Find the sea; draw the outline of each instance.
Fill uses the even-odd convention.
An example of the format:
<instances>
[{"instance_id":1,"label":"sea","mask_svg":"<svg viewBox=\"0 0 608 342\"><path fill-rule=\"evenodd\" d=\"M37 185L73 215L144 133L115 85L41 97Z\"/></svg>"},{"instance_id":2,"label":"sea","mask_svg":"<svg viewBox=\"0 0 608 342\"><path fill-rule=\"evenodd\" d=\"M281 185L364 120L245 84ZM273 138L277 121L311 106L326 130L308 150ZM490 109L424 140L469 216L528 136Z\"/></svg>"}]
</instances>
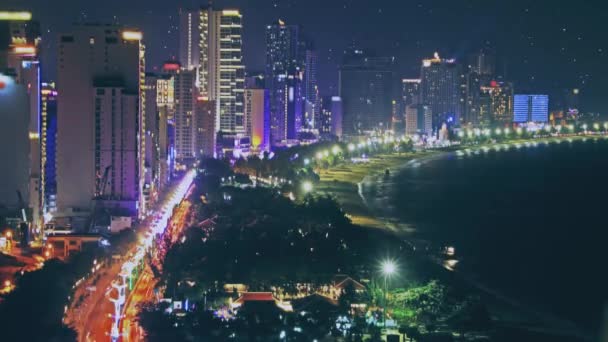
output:
<instances>
[{"instance_id":1,"label":"sea","mask_svg":"<svg viewBox=\"0 0 608 342\"><path fill-rule=\"evenodd\" d=\"M451 246L454 250L453 270L464 275L479 285L534 310L562 319L595 336L604 322L604 314L608 301L608 140L600 137L574 140L551 140L487 147L474 147L411 160L389 174L366 179L362 187L362 195L370 207L381 216L395 223L396 228L405 238L427 241L434 246Z\"/></svg>"}]
</instances>

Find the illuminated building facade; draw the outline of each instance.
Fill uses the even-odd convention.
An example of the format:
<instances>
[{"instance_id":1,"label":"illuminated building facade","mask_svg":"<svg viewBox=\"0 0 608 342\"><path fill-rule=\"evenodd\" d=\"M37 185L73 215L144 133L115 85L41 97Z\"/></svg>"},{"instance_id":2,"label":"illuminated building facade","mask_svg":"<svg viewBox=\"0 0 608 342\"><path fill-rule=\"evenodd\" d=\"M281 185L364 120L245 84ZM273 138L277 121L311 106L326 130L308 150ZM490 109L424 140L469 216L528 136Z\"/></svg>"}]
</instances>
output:
<instances>
[{"instance_id":1,"label":"illuminated building facade","mask_svg":"<svg viewBox=\"0 0 608 342\"><path fill-rule=\"evenodd\" d=\"M145 121L142 116L145 111L145 94L143 90L145 79L144 47L141 41L142 35L140 31L125 30L115 25L75 25L71 31L58 35L59 58L58 63L57 86L60 91L58 95L57 168L57 200L58 210L68 215L72 212L90 211L93 198L113 201L113 205L127 209L134 217L145 210L143 194L145 140L138 139L145 133Z\"/></svg>"},{"instance_id":2,"label":"illuminated building facade","mask_svg":"<svg viewBox=\"0 0 608 342\"><path fill-rule=\"evenodd\" d=\"M491 81L489 87L480 87L481 96L484 100L489 98L489 108L481 108L480 112L482 117L489 117L491 122L496 125L507 125L513 122L513 87L511 83L503 82ZM485 105L485 101L481 100L480 104Z\"/></svg>"},{"instance_id":3,"label":"illuminated building facade","mask_svg":"<svg viewBox=\"0 0 608 342\"><path fill-rule=\"evenodd\" d=\"M200 56L198 82L200 96L206 97L215 102L216 108L215 112L216 118L215 130L233 136L246 134L244 114L244 66L242 50L242 14L237 10L218 10L208 7L199 11L199 44Z\"/></svg>"},{"instance_id":4,"label":"illuminated building facade","mask_svg":"<svg viewBox=\"0 0 608 342\"><path fill-rule=\"evenodd\" d=\"M390 129L392 117L393 83L393 72L394 58L382 57L377 57L360 50L353 50L346 54L339 71L339 95L343 102L343 108L342 129L345 136L360 135L367 131Z\"/></svg>"},{"instance_id":5,"label":"illuminated building facade","mask_svg":"<svg viewBox=\"0 0 608 342\"><path fill-rule=\"evenodd\" d=\"M41 92L41 148L42 168L40 185L43 192L42 197L44 201L44 208L43 213L56 211L56 196L57 192L56 171L56 145L57 123L57 92L54 83L42 83Z\"/></svg>"},{"instance_id":6,"label":"illuminated building facade","mask_svg":"<svg viewBox=\"0 0 608 342\"><path fill-rule=\"evenodd\" d=\"M327 96L322 98L321 117L321 121L319 131L321 136L325 138L338 138L342 136L343 132L342 121L343 123L343 106L342 99L338 96Z\"/></svg>"},{"instance_id":7,"label":"illuminated building facade","mask_svg":"<svg viewBox=\"0 0 608 342\"><path fill-rule=\"evenodd\" d=\"M163 74L157 76L156 87L156 104L158 112L158 134L159 178L159 186L162 188L169 183L174 165L175 156L174 139L174 122L175 108L174 85L174 77L168 74Z\"/></svg>"},{"instance_id":8,"label":"illuminated building facade","mask_svg":"<svg viewBox=\"0 0 608 342\"><path fill-rule=\"evenodd\" d=\"M430 106L421 104L411 104L406 107L405 121L406 121L406 135L424 134L429 136L432 135L433 130L432 125L432 111Z\"/></svg>"},{"instance_id":9,"label":"illuminated building facade","mask_svg":"<svg viewBox=\"0 0 608 342\"><path fill-rule=\"evenodd\" d=\"M3 190L11 192L4 194L0 194L0 202L8 205L21 207L15 191L18 190L22 196L24 209L30 209L26 218L31 224L32 232L40 234L43 222L44 194L43 187L41 183L42 167L41 142L41 105L40 101L41 89L39 53L39 47L41 42L39 24L32 20L31 13L27 12L4 12L0 13L0 79L0 93L4 94L1 113L8 115L2 119L2 124L7 130L12 128L8 123L11 119L8 113L16 115L20 113L27 124L23 132L20 125L24 122L19 118L15 118L14 132L6 132L6 138L14 138L13 142L3 145L15 150L7 155L7 159L1 160L12 167L4 168L2 172L7 174L3 185L8 185ZM25 188L21 179L22 175L26 177ZM15 169L12 165L10 159L16 160ZM23 145L16 145L18 141L22 141ZM15 171L23 174L14 176ZM23 107L24 99L28 104ZM7 119L7 125L3 124ZM5 178L2 173L1 178Z\"/></svg>"},{"instance_id":10,"label":"illuminated building facade","mask_svg":"<svg viewBox=\"0 0 608 342\"><path fill-rule=\"evenodd\" d=\"M160 167L159 144L159 138L160 134L159 127L159 111L157 103L157 99L158 89L157 91L158 77L156 74L146 73L143 91L145 94L145 109L144 113L145 129L144 140L145 138L144 155L143 153L145 169L143 191L146 203L151 204L156 201L161 186L160 181Z\"/></svg>"},{"instance_id":11,"label":"illuminated building facade","mask_svg":"<svg viewBox=\"0 0 608 342\"><path fill-rule=\"evenodd\" d=\"M216 107L214 102L205 97L198 97L196 104L196 134L197 156L202 157L214 157L216 149L215 112Z\"/></svg>"},{"instance_id":12,"label":"illuminated building facade","mask_svg":"<svg viewBox=\"0 0 608 342\"><path fill-rule=\"evenodd\" d=\"M549 99L548 95L527 95L519 94L514 96L514 123L527 123L527 122L544 123L548 122L549 104Z\"/></svg>"},{"instance_id":13,"label":"illuminated building facade","mask_svg":"<svg viewBox=\"0 0 608 342\"><path fill-rule=\"evenodd\" d=\"M270 147L270 98L268 89L254 88L252 89L245 89L245 114L247 122L248 134L251 138L251 147L253 151L269 151Z\"/></svg>"},{"instance_id":14,"label":"illuminated building facade","mask_svg":"<svg viewBox=\"0 0 608 342\"><path fill-rule=\"evenodd\" d=\"M428 104L433 112L433 128L436 130L441 127L444 122L450 125L457 125L460 119L462 107L461 103L460 80L460 74L458 66L454 60L441 59L436 52L434 58L423 60L421 71L421 103Z\"/></svg>"},{"instance_id":15,"label":"illuminated building facade","mask_svg":"<svg viewBox=\"0 0 608 342\"><path fill-rule=\"evenodd\" d=\"M319 129L321 106L321 99L318 88L317 75L318 53L309 46L305 51L304 80L304 100L305 104L304 117L304 128L310 128Z\"/></svg>"},{"instance_id":16,"label":"illuminated building facade","mask_svg":"<svg viewBox=\"0 0 608 342\"><path fill-rule=\"evenodd\" d=\"M200 11L196 10L186 10L180 9L179 14L179 24L178 55L179 61L182 67L189 70L199 67L201 55L199 40L201 36L200 27Z\"/></svg>"},{"instance_id":17,"label":"illuminated building facade","mask_svg":"<svg viewBox=\"0 0 608 342\"><path fill-rule=\"evenodd\" d=\"M175 153L176 161L183 164L190 162L196 157L196 143L195 139L196 132L195 115L196 93L196 70L189 70L181 67L175 63L165 63L164 69L173 79L173 87L174 107L173 120L175 127Z\"/></svg>"},{"instance_id":18,"label":"illuminated building facade","mask_svg":"<svg viewBox=\"0 0 608 342\"><path fill-rule=\"evenodd\" d=\"M301 42L299 36L299 27L295 25L286 25L283 21L266 26L266 66L265 75L266 85L270 92L271 140L273 145L288 140L297 139L297 134L303 126L304 93L303 84L303 66L304 62L300 53Z\"/></svg>"}]
</instances>

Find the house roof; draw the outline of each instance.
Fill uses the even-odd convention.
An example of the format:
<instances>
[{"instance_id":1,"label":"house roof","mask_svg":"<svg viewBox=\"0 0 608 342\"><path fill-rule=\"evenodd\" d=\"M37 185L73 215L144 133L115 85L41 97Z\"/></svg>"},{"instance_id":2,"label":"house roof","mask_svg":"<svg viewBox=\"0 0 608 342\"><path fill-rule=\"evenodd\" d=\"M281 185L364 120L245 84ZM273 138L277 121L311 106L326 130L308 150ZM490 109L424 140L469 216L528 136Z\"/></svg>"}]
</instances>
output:
<instances>
[{"instance_id":1,"label":"house roof","mask_svg":"<svg viewBox=\"0 0 608 342\"><path fill-rule=\"evenodd\" d=\"M273 295L272 292L245 292L233 303L238 304L242 304L246 302L275 302L276 300Z\"/></svg>"},{"instance_id":2,"label":"house roof","mask_svg":"<svg viewBox=\"0 0 608 342\"><path fill-rule=\"evenodd\" d=\"M363 290L367 287L364 285L350 277L346 275L336 275L334 278L334 287L341 289L345 288L346 286L351 285L353 286L355 290Z\"/></svg>"}]
</instances>

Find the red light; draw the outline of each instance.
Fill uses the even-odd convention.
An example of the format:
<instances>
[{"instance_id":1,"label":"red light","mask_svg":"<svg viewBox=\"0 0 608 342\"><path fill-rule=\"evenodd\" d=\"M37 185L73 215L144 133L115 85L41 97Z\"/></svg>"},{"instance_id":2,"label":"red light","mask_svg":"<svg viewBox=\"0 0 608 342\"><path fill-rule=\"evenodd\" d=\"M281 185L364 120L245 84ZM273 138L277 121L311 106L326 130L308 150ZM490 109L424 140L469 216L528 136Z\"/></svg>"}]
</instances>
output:
<instances>
[{"instance_id":1,"label":"red light","mask_svg":"<svg viewBox=\"0 0 608 342\"><path fill-rule=\"evenodd\" d=\"M490 86L494 88L498 87L498 82L494 80L493 79L490 83Z\"/></svg>"},{"instance_id":2,"label":"red light","mask_svg":"<svg viewBox=\"0 0 608 342\"><path fill-rule=\"evenodd\" d=\"M2 81L0 81L0 90L2 90L6 88L6 83Z\"/></svg>"},{"instance_id":3,"label":"red light","mask_svg":"<svg viewBox=\"0 0 608 342\"><path fill-rule=\"evenodd\" d=\"M180 66L180 64L178 63L166 63L163 65L163 69L165 70L174 71L179 70Z\"/></svg>"}]
</instances>

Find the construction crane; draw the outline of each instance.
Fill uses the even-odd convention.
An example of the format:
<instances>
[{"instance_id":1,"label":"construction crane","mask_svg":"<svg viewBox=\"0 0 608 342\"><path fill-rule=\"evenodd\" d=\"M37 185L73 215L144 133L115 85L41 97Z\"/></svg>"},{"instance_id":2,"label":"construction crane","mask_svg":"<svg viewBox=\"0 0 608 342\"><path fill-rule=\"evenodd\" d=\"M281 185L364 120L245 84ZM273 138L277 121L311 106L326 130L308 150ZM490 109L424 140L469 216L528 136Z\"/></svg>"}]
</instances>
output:
<instances>
[{"instance_id":1,"label":"construction crane","mask_svg":"<svg viewBox=\"0 0 608 342\"><path fill-rule=\"evenodd\" d=\"M104 173L102 178L101 183L98 189L98 192L96 198L104 197L103 196L104 194L107 186L108 180L108 176L109 172L112 167L111 165L110 165L105 168Z\"/></svg>"},{"instance_id":2,"label":"construction crane","mask_svg":"<svg viewBox=\"0 0 608 342\"><path fill-rule=\"evenodd\" d=\"M26 207L21 193L19 190L16 190L17 193L19 209L21 213L23 222L20 224L21 238L21 242L20 244L21 248L25 248L28 246L29 238L29 226Z\"/></svg>"},{"instance_id":3,"label":"construction crane","mask_svg":"<svg viewBox=\"0 0 608 342\"><path fill-rule=\"evenodd\" d=\"M109 172L113 165L110 165L105 168L103 176L101 180L101 183L96 194L95 199L96 200L102 199L105 193L106 187L107 187L108 179ZM89 228L89 232L94 230L97 220L97 219L100 214L100 209L96 201L94 204L94 208Z\"/></svg>"}]
</instances>

